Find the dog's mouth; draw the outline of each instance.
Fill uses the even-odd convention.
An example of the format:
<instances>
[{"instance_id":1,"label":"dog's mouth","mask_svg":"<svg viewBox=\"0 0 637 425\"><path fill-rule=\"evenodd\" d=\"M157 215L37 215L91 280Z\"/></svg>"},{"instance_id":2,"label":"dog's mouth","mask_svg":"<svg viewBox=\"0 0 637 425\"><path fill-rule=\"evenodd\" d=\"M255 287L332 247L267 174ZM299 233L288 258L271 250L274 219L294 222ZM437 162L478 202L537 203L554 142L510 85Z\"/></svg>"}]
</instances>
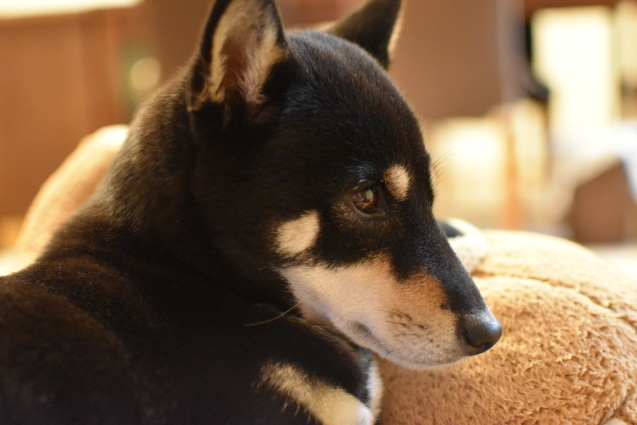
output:
<instances>
[{"instance_id":1,"label":"dog's mouth","mask_svg":"<svg viewBox=\"0 0 637 425\"><path fill-rule=\"evenodd\" d=\"M460 350L447 349L443 352L435 353L426 349L414 350L412 346L411 349L392 348L392 345L384 341L379 337L367 326L360 322L352 322L350 326L346 326L347 331L345 333L357 344L374 352L380 356L396 364L413 369L428 369L456 362L466 357Z\"/></svg>"},{"instance_id":2,"label":"dog's mouth","mask_svg":"<svg viewBox=\"0 0 637 425\"><path fill-rule=\"evenodd\" d=\"M386 344L374 335L370 328L359 322L353 322L351 328L353 332L360 340L365 341L361 345L365 347L373 350L377 352L380 351L388 354L392 353L393 350L386 346Z\"/></svg>"}]
</instances>

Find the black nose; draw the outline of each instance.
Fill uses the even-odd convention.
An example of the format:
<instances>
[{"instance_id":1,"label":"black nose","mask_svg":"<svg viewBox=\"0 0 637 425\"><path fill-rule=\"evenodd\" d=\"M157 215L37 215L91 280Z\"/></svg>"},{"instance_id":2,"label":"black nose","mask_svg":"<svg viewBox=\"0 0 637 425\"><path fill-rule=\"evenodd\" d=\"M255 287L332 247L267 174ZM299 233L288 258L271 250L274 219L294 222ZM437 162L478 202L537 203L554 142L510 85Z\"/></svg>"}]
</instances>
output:
<instances>
[{"instance_id":1,"label":"black nose","mask_svg":"<svg viewBox=\"0 0 637 425\"><path fill-rule=\"evenodd\" d=\"M466 316L461 323L461 330L465 339L469 345L478 350L473 353L478 354L486 351L496 344L502 334L502 327L499 321L489 313L485 314Z\"/></svg>"}]
</instances>

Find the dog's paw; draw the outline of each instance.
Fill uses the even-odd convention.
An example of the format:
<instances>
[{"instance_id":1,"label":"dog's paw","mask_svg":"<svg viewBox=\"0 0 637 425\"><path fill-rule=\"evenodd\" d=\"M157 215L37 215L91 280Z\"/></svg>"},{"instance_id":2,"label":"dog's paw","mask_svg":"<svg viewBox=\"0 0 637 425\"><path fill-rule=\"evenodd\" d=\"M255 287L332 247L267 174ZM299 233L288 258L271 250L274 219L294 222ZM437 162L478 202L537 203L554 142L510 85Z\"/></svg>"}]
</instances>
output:
<instances>
[{"instance_id":1,"label":"dog's paw","mask_svg":"<svg viewBox=\"0 0 637 425\"><path fill-rule=\"evenodd\" d=\"M368 407L351 394L340 388L334 387L320 380L310 376L299 368L289 364L268 364L262 370L262 376L263 382L287 399L302 406L324 425L373 425L375 421L374 415Z\"/></svg>"}]
</instances>

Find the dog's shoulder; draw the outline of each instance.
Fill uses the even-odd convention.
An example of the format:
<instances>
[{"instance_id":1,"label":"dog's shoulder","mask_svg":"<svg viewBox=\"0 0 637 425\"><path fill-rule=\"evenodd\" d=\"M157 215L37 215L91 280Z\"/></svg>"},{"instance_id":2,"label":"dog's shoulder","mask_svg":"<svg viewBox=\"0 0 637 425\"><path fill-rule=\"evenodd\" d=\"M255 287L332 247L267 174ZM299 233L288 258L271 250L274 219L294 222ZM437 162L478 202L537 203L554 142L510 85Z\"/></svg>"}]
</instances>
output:
<instances>
[{"instance_id":1,"label":"dog's shoulder","mask_svg":"<svg viewBox=\"0 0 637 425\"><path fill-rule=\"evenodd\" d=\"M0 422L7 424L42 423L51 424L68 424L103 418L119 423L138 423L142 417L142 411L135 395L135 381L130 372L126 350L117 337L87 312L70 303L63 297L48 291L39 285L48 276L37 274L30 276L19 273L12 276L0 278L0 371Z\"/></svg>"}]
</instances>

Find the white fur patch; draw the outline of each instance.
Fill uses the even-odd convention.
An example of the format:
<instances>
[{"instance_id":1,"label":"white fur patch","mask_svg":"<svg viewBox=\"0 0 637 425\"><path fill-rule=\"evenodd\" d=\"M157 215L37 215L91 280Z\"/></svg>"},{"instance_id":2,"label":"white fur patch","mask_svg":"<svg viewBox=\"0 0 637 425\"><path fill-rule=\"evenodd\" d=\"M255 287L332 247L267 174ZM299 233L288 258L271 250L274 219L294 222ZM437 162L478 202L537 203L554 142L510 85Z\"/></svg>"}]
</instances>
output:
<instances>
[{"instance_id":1,"label":"white fur patch","mask_svg":"<svg viewBox=\"0 0 637 425\"><path fill-rule=\"evenodd\" d=\"M273 17L259 5L260 1L232 1L225 11L214 33L212 52L211 76L208 87L208 97L214 102L221 102L225 100L226 96L225 88L223 84L226 77L228 58L223 56L229 54L243 55L245 59L244 68L238 71L239 88L244 98L248 103L257 105L263 102L261 90L273 65L280 61L286 53L277 43L278 24ZM240 38L242 42L233 47L243 49L243 52L228 52L223 50L228 41L234 38Z\"/></svg>"},{"instance_id":2,"label":"white fur patch","mask_svg":"<svg viewBox=\"0 0 637 425\"><path fill-rule=\"evenodd\" d=\"M386 186L391 193L397 200L401 201L406 199L411 183L411 179L409 174L405 167L397 165L394 165L386 170L383 176Z\"/></svg>"},{"instance_id":3,"label":"white fur patch","mask_svg":"<svg viewBox=\"0 0 637 425\"><path fill-rule=\"evenodd\" d=\"M277 233L277 245L279 250L283 253L291 256L299 254L312 246L315 242L320 230L320 222L318 213L315 211L311 211L297 219L285 223L278 228Z\"/></svg>"},{"instance_id":4,"label":"white fur patch","mask_svg":"<svg viewBox=\"0 0 637 425\"><path fill-rule=\"evenodd\" d=\"M370 349L393 362L414 368L421 368L456 361L465 356L463 342L459 340L456 330L456 317L450 310L441 307L447 303L447 298L438 281L425 273L420 273L406 281L400 281L393 275L388 259L381 257L350 266L337 267L321 264L289 267L279 272L288 281L305 317L314 321L331 324L359 345Z\"/></svg>"},{"instance_id":5,"label":"white fur patch","mask_svg":"<svg viewBox=\"0 0 637 425\"><path fill-rule=\"evenodd\" d=\"M309 376L298 368L288 364L268 364L262 368L263 382L303 406L324 425L373 425L374 417L368 408L355 397L342 389L331 386L315 378Z\"/></svg>"},{"instance_id":6,"label":"white fur patch","mask_svg":"<svg viewBox=\"0 0 637 425\"><path fill-rule=\"evenodd\" d=\"M376 361L373 361L370 367L367 383L367 387L368 393L370 398L369 407L374 418L378 418L380 413L381 408L382 394L384 389L382 380Z\"/></svg>"}]
</instances>

